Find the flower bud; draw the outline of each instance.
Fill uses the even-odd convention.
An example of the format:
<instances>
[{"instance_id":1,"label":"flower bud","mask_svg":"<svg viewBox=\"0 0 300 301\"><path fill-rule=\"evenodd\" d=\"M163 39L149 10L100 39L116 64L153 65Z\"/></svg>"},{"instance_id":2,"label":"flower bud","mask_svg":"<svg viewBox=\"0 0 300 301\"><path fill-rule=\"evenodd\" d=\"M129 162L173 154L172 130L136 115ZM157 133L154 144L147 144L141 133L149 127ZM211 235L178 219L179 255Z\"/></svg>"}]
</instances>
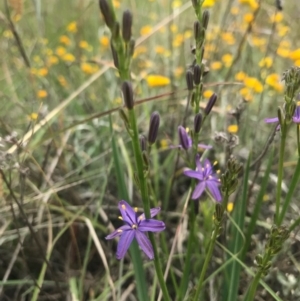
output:
<instances>
[{"instance_id":1,"label":"flower bud","mask_svg":"<svg viewBox=\"0 0 300 301\"><path fill-rule=\"evenodd\" d=\"M122 35L125 42L129 42L131 38L132 32L132 12L131 14L130 10L125 10L123 14L122 25Z\"/></svg>"},{"instance_id":2,"label":"flower bud","mask_svg":"<svg viewBox=\"0 0 300 301\"><path fill-rule=\"evenodd\" d=\"M99 6L102 14L104 18L106 24L111 30L114 28L115 24L115 17L114 13L107 0L99 0Z\"/></svg>"},{"instance_id":3,"label":"flower bud","mask_svg":"<svg viewBox=\"0 0 300 301\"><path fill-rule=\"evenodd\" d=\"M210 14L208 10L206 10L203 12L202 19L202 25L205 30L207 29L209 21Z\"/></svg>"},{"instance_id":4,"label":"flower bud","mask_svg":"<svg viewBox=\"0 0 300 301\"><path fill-rule=\"evenodd\" d=\"M160 122L160 116L158 112L153 112L150 119L149 130L148 137L148 141L150 145L154 144L156 140L158 135L158 131Z\"/></svg>"},{"instance_id":5,"label":"flower bud","mask_svg":"<svg viewBox=\"0 0 300 301\"><path fill-rule=\"evenodd\" d=\"M115 25L112 30L112 40L117 40L120 36L120 26L119 22L115 22Z\"/></svg>"},{"instance_id":6,"label":"flower bud","mask_svg":"<svg viewBox=\"0 0 300 301\"><path fill-rule=\"evenodd\" d=\"M214 92L208 101L207 105L204 111L205 115L208 115L211 111L216 102L217 98L217 96Z\"/></svg>"},{"instance_id":7,"label":"flower bud","mask_svg":"<svg viewBox=\"0 0 300 301\"><path fill-rule=\"evenodd\" d=\"M114 64L117 69L119 68L119 64L118 55L113 45L112 41L111 40L110 47L111 45L111 50Z\"/></svg>"},{"instance_id":8,"label":"flower bud","mask_svg":"<svg viewBox=\"0 0 300 301\"><path fill-rule=\"evenodd\" d=\"M199 133L200 131L201 126L202 122L202 117L201 113L197 113L194 119L194 131L195 133Z\"/></svg>"},{"instance_id":9,"label":"flower bud","mask_svg":"<svg viewBox=\"0 0 300 301\"><path fill-rule=\"evenodd\" d=\"M125 105L129 110L133 109L134 105L133 94L132 84L128 81L124 81L121 88L123 93L123 97Z\"/></svg>"},{"instance_id":10,"label":"flower bud","mask_svg":"<svg viewBox=\"0 0 300 301\"><path fill-rule=\"evenodd\" d=\"M128 46L129 51L128 54L129 52L129 57L132 57L134 53L135 44L135 40L132 38L131 37L129 44L129 48Z\"/></svg>"},{"instance_id":11,"label":"flower bud","mask_svg":"<svg viewBox=\"0 0 300 301\"><path fill-rule=\"evenodd\" d=\"M143 152L147 150L147 141L145 136L144 135L140 135L139 140L142 153Z\"/></svg>"},{"instance_id":12,"label":"flower bud","mask_svg":"<svg viewBox=\"0 0 300 301\"><path fill-rule=\"evenodd\" d=\"M195 85L199 85L201 80L201 68L197 63L194 67L194 81Z\"/></svg>"},{"instance_id":13,"label":"flower bud","mask_svg":"<svg viewBox=\"0 0 300 301\"><path fill-rule=\"evenodd\" d=\"M186 77L187 89L190 91L194 90L193 89L193 74L189 69L186 73Z\"/></svg>"},{"instance_id":14,"label":"flower bud","mask_svg":"<svg viewBox=\"0 0 300 301\"><path fill-rule=\"evenodd\" d=\"M190 147L190 143L188 135L185 129L183 128L185 127L179 126L178 128L178 132L180 144L181 145L183 149L188 150Z\"/></svg>"},{"instance_id":15,"label":"flower bud","mask_svg":"<svg viewBox=\"0 0 300 301\"><path fill-rule=\"evenodd\" d=\"M201 25L199 21L195 21L194 24L194 37L197 42L201 37Z\"/></svg>"}]
</instances>

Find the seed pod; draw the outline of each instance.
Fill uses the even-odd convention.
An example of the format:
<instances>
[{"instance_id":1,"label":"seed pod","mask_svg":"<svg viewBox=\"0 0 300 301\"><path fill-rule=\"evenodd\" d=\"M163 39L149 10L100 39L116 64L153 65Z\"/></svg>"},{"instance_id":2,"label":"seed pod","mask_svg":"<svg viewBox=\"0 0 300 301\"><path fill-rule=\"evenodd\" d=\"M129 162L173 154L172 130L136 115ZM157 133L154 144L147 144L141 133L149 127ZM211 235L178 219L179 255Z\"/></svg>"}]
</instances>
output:
<instances>
[{"instance_id":1,"label":"seed pod","mask_svg":"<svg viewBox=\"0 0 300 301\"><path fill-rule=\"evenodd\" d=\"M142 152L147 150L147 141L145 136L144 135L140 135L139 139L141 150Z\"/></svg>"},{"instance_id":2,"label":"seed pod","mask_svg":"<svg viewBox=\"0 0 300 301\"><path fill-rule=\"evenodd\" d=\"M149 130L148 137L148 141L150 145L154 144L156 140L158 135L158 131L160 122L160 116L158 112L153 112L150 119Z\"/></svg>"},{"instance_id":3,"label":"seed pod","mask_svg":"<svg viewBox=\"0 0 300 301\"><path fill-rule=\"evenodd\" d=\"M133 91L131 83L128 81L124 81L122 84L122 89L125 106L130 110L133 109L134 105L133 95Z\"/></svg>"},{"instance_id":4,"label":"seed pod","mask_svg":"<svg viewBox=\"0 0 300 301\"><path fill-rule=\"evenodd\" d=\"M217 95L214 93L213 93L208 102L206 107L204 111L205 115L208 115L211 111L217 100Z\"/></svg>"},{"instance_id":5,"label":"seed pod","mask_svg":"<svg viewBox=\"0 0 300 301\"><path fill-rule=\"evenodd\" d=\"M190 144L188 135L185 129L181 126L179 126L178 129L179 140L181 145L183 149L188 150L190 148Z\"/></svg>"},{"instance_id":6,"label":"seed pod","mask_svg":"<svg viewBox=\"0 0 300 301\"><path fill-rule=\"evenodd\" d=\"M207 29L209 21L210 15L209 11L207 10L206 9L203 13L202 18L202 25L205 30Z\"/></svg>"},{"instance_id":7,"label":"seed pod","mask_svg":"<svg viewBox=\"0 0 300 301\"><path fill-rule=\"evenodd\" d=\"M202 121L202 117L201 113L197 113L194 119L194 131L195 133L199 133L201 128Z\"/></svg>"},{"instance_id":8,"label":"seed pod","mask_svg":"<svg viewBox=\"0 0 300 301\"><path fill-rule=\"evenodd\" d=\"M193 74L189 69L186 73L186 77L187 89L190 91L194 90L193 89Z\"/></svg>"},{"instance_id":9,"label":"seed pod","mask_svg":"<svg viewBox=\"0 0 300 301\"><path fill-rule=\"evenodd\" d=\"M201 25L199 21L195 21L194 24L194 37L197 42L201 37Z\"/></svg>"},{"instance_id":10,"label":"seed pod","mask_svg":"<svg viewBox=\"0 0 300 301\"><path fill-rule=\"evenodd\" d=\"M123 12L122 27L122 35L125 42L129 42L131 38L132 32L132 14L129 9Z\"/></svg>"},{"instance_id":11,"label":"seed pod","mask_svg":"<svg viewBox=\"0 0 300 301\"><path fill-rule=\"evenodd\" d=\"M201 80L201 68L197 63L194 67L194 81L195 85L199 85Z\"/></svg>"}]
</instances>

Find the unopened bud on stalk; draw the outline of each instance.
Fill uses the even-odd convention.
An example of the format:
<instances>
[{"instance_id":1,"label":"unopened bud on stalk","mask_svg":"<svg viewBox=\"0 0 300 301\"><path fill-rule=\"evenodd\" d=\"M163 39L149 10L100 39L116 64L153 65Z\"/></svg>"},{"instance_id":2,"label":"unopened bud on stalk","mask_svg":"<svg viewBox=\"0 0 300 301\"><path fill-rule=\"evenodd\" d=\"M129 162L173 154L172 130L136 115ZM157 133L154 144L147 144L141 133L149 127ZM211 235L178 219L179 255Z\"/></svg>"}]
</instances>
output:
<instances>
[{"instance_id":1,"label":"unopened bud on stalk","mask_svg":"<svg viewBox=\"0 0 300 301\"><path fill-rule=\"evenodd\" d=\"M133 94L132 84L128 81L124 81L122 84L122 91L125 105L129 110L133 109L134 105Z\"/></svg>"},{"instance_id":2,"label":"unopened bud on stalk","mask_svg":"<svg viewBox=\"0 0 300 301\"><path fill-rule=\"evenodd\" d=\"M186 73L186 77L187 89L190 91L194 90L193 89L193 74L189 69Z\"/></svg>"},{"instance_id":3,"label":"unopened bud on stalk","mask_svg":"<svg viewBox=\"0 0 300 301\"><path fill-rule=\"evenodd\" d=\"M112 30L112 39L115 40L119 38L120 34L120 26L119 22L115 22L115 25L113 29Z\"/></svg>"},{"instance_id":4,"label":"unopened bud on stalk","mask_svg":"<svg viewBox=\"0 0 300 301\"><path fill-rule=\"evenodd\" d=\"M160 116L158 112L153 112L151 115L149 127L148 140L149 144L151 145L155 143L158 135L158 131L160 122Z\"/></svg>"},{"instance_id":5,"label":"unopened bud on stalk","mask_svg":"<svg viewBox=\"0 0 300 301\"><path fill-rule=\"evenodd\" d=\"M135 44L135 40L132 38L131 37L129 44L129 48L128 46L129 50L129 57L132 57L134 53Z\"/></svg>"},{"instance_id":6,"label":"unopened bud on stalk","mask_svg":"<svg viewBox=\"0 0 300 301\"><path fill-rule=\"evenodd\" d=\"M112 41L111 40L110 47L111 45L111 50L114 64L117 69L119 68L119 64L118 55L113 45Z\"/></svg>"},{"instance_id":7,"label":"unopened bud on stalk","mask_svg":"<svg viewBox=\"0 0 300 301\"><path fill-rule=\"evenodd\" d=\"M201 128L202 121L202 117L201 113L197 113L195 116L194 121L194 131L195 133L199 133Z\"/></svg>"},{"instance_id":8,"label":"unopened bud on stalk","mask_svg":"<svg viewBox=\"0 0 300 301\"><path fill-rule=\"evenodd\" d=\"M201 68L197 63L194 67L194 81L195 85L199 85L201 80Z\"/></svg>"},{"instance_id":9,"label":"unopened bud on stalk","mask_svg":"<svg viewBox=\"0 0 300 301\"><path fill-rule=\"evenodd\" d=\"M185 129L183 128L185 127L179 126L178 128L178 132L180 144L181 145L183 149L188 150L190 148L190 144L188 135Z\"/></svg>"},{"instance_id":10,"label":"unopened bud on stalk","mask_svg":"<svg viewBox=\"0 0 300 301\"><path fill-rule=\"evenodd\" d=\"M198 8L199 2L199 0L192 0L192 4L195 9Z\"/></svg>"},{"instance_id":11,"label":"unopened bud on stalk","mask_svg":"<svg viewBox=\"0 0 300 301\"><path fill-rule=\"evenodd\" d=\"M131 38L132 32L132 12L131 14L130 10L125 10L123 14L122 25L122 35L125 42L129 42Z\"/></svg>"},{"instance_id":12,"label":"unopened bud on stalk","mask_svg":"<svg viewBox=\"0 0 300 301\"><path fill-rule=\"evenodd\" d=\"M199 21L195 21L194 24L194 37L197 42L201 37L201 25Z\"/></svg>"},{"instance_id":13,"label":"unopened bud on stalk","mask_svg":"<svg viewBox=\"0 0 300 301\"><path fill-rule=\"evenodd\" d=\"M112 31L115 25L115 17L114 13L111 8L110 5L107 0L99 0L99 5L100 9L105 21L106 24Z\"/></svg>"},{"instance_id":14,"label":"unopened bud on stalk","mask_svg":"<svg viewBox=\"0 0 300 301\"><path fill-rule=\"evenodd\" d=\"M139 139L141 150L142 152L147 150L147 141L145 136L144 135L140 135Z\"/></svg>"},{"instance_id":15,"label":"unopened bud on stalk","mask_svg":"<svg viewBox=\"0 0 300 301\"><path fill-rule=\"evenodd\" d=\"M205 10L203 13L202 18L202 25L205 30L207 29L209 21L210 15L209 11Z\"/></svg>"},{"instance_id":16,"label":"unopened bud on stalk","mask_svg":"<svg viewBox=\"0 0 300 301\"><path fill-rule=\"evenodd\" d=\"M211 111L217 100L217 96L214 92L208 101L207 105L204 111L205 115L208 115Z\"/></svg>"}]
</instances>

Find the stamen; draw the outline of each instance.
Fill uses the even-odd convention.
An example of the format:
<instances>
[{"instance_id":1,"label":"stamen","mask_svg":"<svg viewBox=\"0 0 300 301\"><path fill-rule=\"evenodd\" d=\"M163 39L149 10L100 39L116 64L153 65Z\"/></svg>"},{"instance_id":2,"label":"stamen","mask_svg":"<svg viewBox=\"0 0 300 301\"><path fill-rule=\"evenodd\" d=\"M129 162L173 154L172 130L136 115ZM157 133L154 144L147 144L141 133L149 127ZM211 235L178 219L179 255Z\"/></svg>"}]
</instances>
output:
<instances>
[{"instance_id":1,"label":"stamen","mask_svg":"<svg viewBox=\"0 0 300 301\"><path fill-rule=\"evenodd\" d=\"M213 165L216 166L218 163L218 161L214 161Z\"/></svg>"},{"instance_id":2,"label":"stamen","mask_svg":"<svg viewBox=\"0 0 300 301\"><path fill-rule=\"evenodd\" d=\"M120 233L124 231L120 229L118 229L118 230L116 231Z\"/></svg>"},{"instance_id":3,"label":"stamen","mask_svg":"<svg viewBox=\"0 0 300 301\"><path fill-rule=\"evenodd\" d=\"M123 220L122 216L119 216L118 219Z\"/></svg>"},{"instance_id":4,"label":"stamen","mask_svg":"<svg viewBox=\"0 0 300 301\"><path fill-rule=\"evenodd\" d=\"M136 206L134 209L135 212L138 212L138 208Z\"/></svg>"},{"instance_id":5,"label":"stamen","mask_svg":"<svg viewBox=\"0 0 300 301\"><path fill-rule=\"evenodd\" d=\"M216 172L217 174L221 174L219 173L222 171L218 170Z\"/></svg>"},{"instance_id":6,"label":"stamen","mask_svg":"<svg viewBox=\"0 0 300 301\"><path fill-rule=\"evenodd\" d=\"M121 206L123 210L126 210L126 207L123 203Z\"/></svg>"},{"instance_id":7,"label":"stamen","mask_svg":"<svg viewBox=\"0 0 300 301\"><path fill-rule=\"evenodd\" d=\"M137 229L137 225L135 224L133 224L132 227L132 229Z\"/></svg>"}]
</instances>

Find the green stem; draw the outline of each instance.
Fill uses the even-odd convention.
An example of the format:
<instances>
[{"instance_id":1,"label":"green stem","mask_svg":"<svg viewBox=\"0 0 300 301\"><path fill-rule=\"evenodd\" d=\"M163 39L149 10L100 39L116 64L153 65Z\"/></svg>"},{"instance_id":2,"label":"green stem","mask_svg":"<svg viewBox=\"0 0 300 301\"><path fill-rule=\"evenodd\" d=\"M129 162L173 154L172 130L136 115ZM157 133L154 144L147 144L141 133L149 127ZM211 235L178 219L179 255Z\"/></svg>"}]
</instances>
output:
<instances>
[{"instance_id":1,"label":"green stem","mask_svg":"<svg viewBox=\"0 0 300 301\"><path fill-rule=\"evenodd\" d=\"M252 301L254 299L258 284L259 284L259 281L262 275L262 273L261 271L257 273L250 286L245 297L244 301Z\"/></svg>"},{"instance_id":2,"label":"green stem","mask_svg":"<svg viewBox=\"0 0 300 301\"><path fill-rule=\"evenodd\" d=\"M148 191L147 179L144 174L144 166L143 159L140 147L139 138L138 133L137 122L134 110L128 110L129 114L129 121L133 132L132 141L137 170L139 181L139 185L141 193L142 198L143 206L145 213L146 218L150 218L150 203ZM169 301L171 300L164 280L158 252L155 239L153 233L149 233L149 237L153 247L154 253L154 263L159 283L163 294L164 300Z\"/></svg>"},{"instance_id":3,"label":"green stem","mask_svg":"<svg viewBox=\"0 0 300 301\"><path fill-rule=\"evenodd\" d=\"M276 203L275 220L275 224L278 225L280 224L279 220L280 216L279 214L280 210L281 190L282 189L283 171L284 155L286 136L286 124L284 123L281 127L282 134L281 136L280 151L279 155L278 172L277 184L276 195Z\"/></svg>"}]
</instances>

